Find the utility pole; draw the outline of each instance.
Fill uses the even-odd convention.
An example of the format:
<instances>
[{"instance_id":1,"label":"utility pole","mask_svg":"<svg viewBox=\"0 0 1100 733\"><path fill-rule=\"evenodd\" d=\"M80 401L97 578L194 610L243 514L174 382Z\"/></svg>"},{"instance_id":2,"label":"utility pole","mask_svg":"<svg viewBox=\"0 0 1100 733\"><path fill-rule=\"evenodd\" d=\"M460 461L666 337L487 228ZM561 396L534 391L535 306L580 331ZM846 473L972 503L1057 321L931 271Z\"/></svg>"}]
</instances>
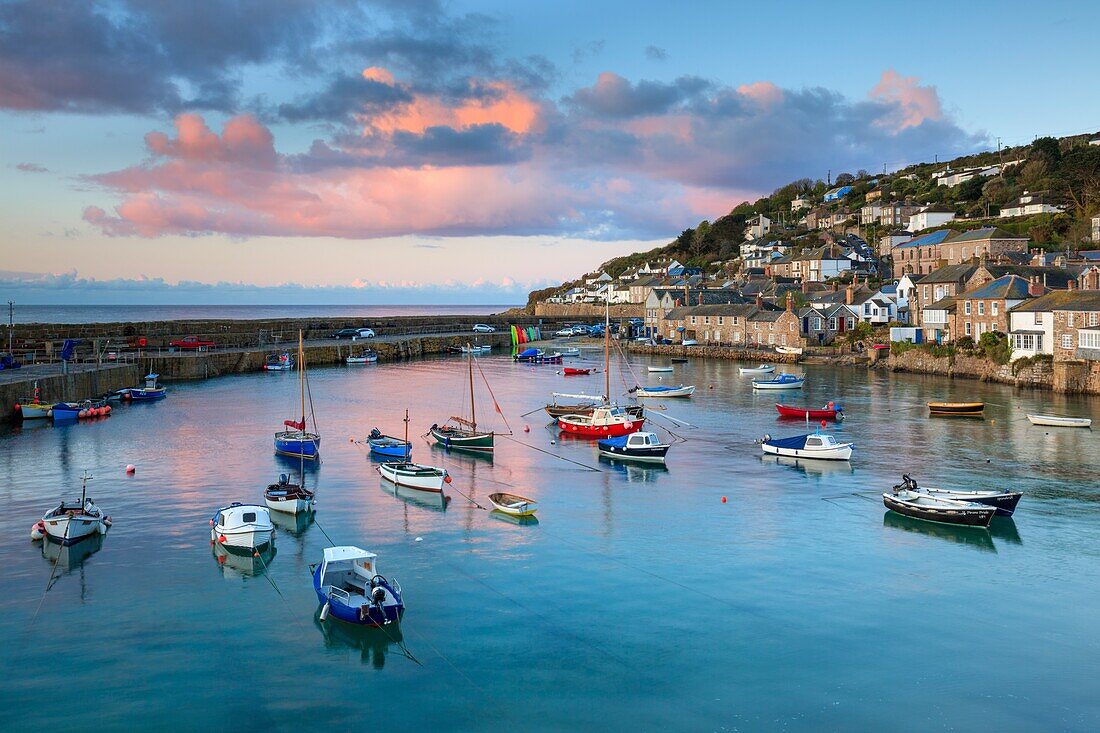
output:
<instances>
[{"instance_id":1,"label":"utility pole","mask_svg":"<svg viewBox=\"0 0 1100 733\"><path fill-rule=\"evenodd\" d=\"M999 163L999 175L1002 181L1004 177L1003 164L1003 154L1001 141L1001 137L997 136L998 153Z\"/></svg>"},{"instance_id":2,"label":"utility pole","mask_svg":"<svg viewBox=\"0 0 1100 733\"><path fill-rule=\"evenodd\" d=\"M9 342L8 355L14 360L13 348L14 314L14 301L8 300L9 312Z\"/></svg>"}]
</instances>

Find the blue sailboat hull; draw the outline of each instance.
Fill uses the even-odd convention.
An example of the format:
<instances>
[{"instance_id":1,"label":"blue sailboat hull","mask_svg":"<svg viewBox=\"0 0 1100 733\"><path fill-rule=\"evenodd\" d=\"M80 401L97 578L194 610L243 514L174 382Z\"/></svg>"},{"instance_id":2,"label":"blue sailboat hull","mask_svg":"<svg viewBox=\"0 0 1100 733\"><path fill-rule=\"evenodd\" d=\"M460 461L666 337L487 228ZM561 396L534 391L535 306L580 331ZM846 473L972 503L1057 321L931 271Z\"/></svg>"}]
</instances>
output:
<instances>
[{"instance_id":1,"label":"blue sailboat hull","mask_svg":"<svg viewBox=\"0 0 1100 733\"><path fill-rule=\"evenodd\" d=\"M307 434L303 437L301 433L280 433L275 435L274 446L276 454L309 460L316 460L319 455L319 449L320 437L312 434Z\"/></svg>"},{"instance_id":2,"label":"blue sailboat hull","mask_svg":"<svg viewBox=\"0 0 1100 733\"><path fill-rule=\"evenodd\" d=\"M386 623L399 621L404 608L399 595L388 582L384 585L398 599L398 605L385 606L381 609L376 606L364 607L350 607L336 598L328 598L321 587L321 564L313 570L313 583L320 605L329 604L329 615L347 623L365 626L381 626Z\"/></svg>"}]
</instances>

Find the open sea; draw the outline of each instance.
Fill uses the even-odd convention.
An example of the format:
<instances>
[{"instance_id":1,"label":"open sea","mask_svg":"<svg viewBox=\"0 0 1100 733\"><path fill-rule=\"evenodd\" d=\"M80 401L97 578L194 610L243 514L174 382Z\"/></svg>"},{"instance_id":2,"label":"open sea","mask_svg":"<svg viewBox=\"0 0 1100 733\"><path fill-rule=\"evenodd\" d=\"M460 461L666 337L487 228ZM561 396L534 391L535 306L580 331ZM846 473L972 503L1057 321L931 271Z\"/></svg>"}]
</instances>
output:
<instances>
[{"instance_id":1,"label":"open sea","mask_svg":"<svg viewBox=\"0 0 1100 733\"><path fill-rule=\"evenodd\" d=\"M224 320L256 320L280 318L329 318L333 317L366 318L392 316L452 315L487 315L501 312L516 306L496 304L476 305L434 304L422 305L293 305L289 304L253 305L15 305L15 324L38 323L109 323L146 321L211 319ZM6 323L6 310L3 314Z\"/></svg>"},{"instance_id":2,"label":"open sea","mask_svg":"<svg viewBox=\"0 0 1100 733\"><path fill-rule=\"evenodd\" d=\"M692 360L663 381L699 385L692 399L665 401L667 418L649 421L676 433L666 468L601 462L592 443L558 438L539 409L552 391L599 393L602 376L563 378L554 366L522 366L499 354L479 361L515 437L501 440L494 460L445 453L419 437L431 424L462 413L466 363L459 357L310 371L324 462L305 474L319 496L315 523L280 520L274 558L220 561L210 544L208 519L231 501L262 502L262 488L297 465L272 456L272 435L297 409L295 373L252 374L170 385L168 399L123 407L97 422L0 428L0 667L7 672L0 703L0 730L189 730L706 731L1100 731L1100 436L1096 431L1032 427L1023 416L1030 411L1100 417L1100 400L971 382L828 366L807 366L804 392L755 393L733 362ZM381 574L399 579L408 609L399 627L367 632L320 620L309 571L330 541L374 550ZM905 471L929 486L1013 487L1026 492L1014 518L997 518L989 531L930 524L886 513L880 497ZM405 408L411 410L414 460L446 467L454 477L447 506L395 495L356 443L374 427L400 436ZM858 445L850 464L762 458L755 439L806 432L805 424L777 418L776 398L808 407L838 400L849 418L829 431ZM88 492L115 520L107 536L67 552L29 540L30 526L62 496L77 497L84 469L95 475ZM539 500L538 524L517 525L483 509L494 491L513 491ZM987 401L985 420L928 418L926 400ZM481 424L508 430L479 380ZM645 356L633 366L646 383Z\"/></svg>"}]
</instances>

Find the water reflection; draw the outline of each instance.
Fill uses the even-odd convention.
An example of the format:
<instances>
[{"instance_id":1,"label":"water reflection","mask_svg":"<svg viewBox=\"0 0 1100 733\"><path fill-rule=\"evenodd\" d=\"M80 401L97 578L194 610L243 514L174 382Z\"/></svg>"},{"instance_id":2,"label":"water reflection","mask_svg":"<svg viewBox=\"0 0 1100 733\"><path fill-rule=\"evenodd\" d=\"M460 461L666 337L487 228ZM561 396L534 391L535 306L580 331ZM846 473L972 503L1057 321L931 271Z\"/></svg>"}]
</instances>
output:
<instances>
[{"instance_id":1,"label":"water reflection","mask_svg":"<svg viewBox=\"0 0 1100 733\"><path fill-rule=\"evenodd\" d=\"M988 529L991 535L999 540L1003 540L1011 544L1022 545L1022 540L1012 517L995 516L991 522Z\"/></svg>"},{"instance_id":2,"label":"water reflection","mask_svg":"<svg viewBox=\"0 0 1100 733\"><path fill-rule=\"evenodd\" d=\"M303 461L299 458L279 454L271 453L279 470L284 472L288 470L297 473L315 474L323 462L323 457L319 460Z\"/></svg>"},{"instance_id":3,"label":"water reflection","mask_svg":"<svg viewBox=\"0 0 1100 733\"><path fill-rule=\"evenodd\" d=\"M212 554L223 575L227 579L237 579L256 576L266 571L268 567L275 557L277 552L274 543L270 543L264 552L247 554L249 551L232 552L228 550L220 543L212 543Z\"/></svg>"},{"instance_id":4,"label":"water reflection","mask_svg":"<svg viewBox=\"0 0 1100 733\"><path fill-rule=\"evenodd\" d=\"M802 459L785 456L764 455L759 458L763 464L774 464L785 467L791 470L804 475L820 477L850 474L854 472L854 468L849 461Z\"/></svg>"},{"instance_id":5,"label":"water reflection","mask_svg":"<svg viewBox=\"0 0 1100 733\"><path fill-rule=\"evenodd\" d=\"M279 529L292 536L300 536L315 522L315 512L311 511L292 514L284 512L273 511L269 512L272 523Z\"/></svg>"},{"instance_id":6,"label":"water reflection","mask_svg":"<svg viewBox=\"0 0 1100 733\"><path fill-rule=\"evenodd\" d=\"M493 508L488 515L494 519L518 526L537 526L539 522L538 518L534 516L518 516L509 514Z\"/></svg>"},{"instance_id":7,"label":"water reflection","mask_svg":"<svg viewBox=\"0 0 1100 733\"><path fill-rule=\"evenodd\" d=\"M433 442L430 446L432 454L441 454L447 457L448 460L454 460L472 465L476 465L477 463L492 464L494 460L494 453L490 452L484 452L472 451L454 448L448 448L442 445Z\"/></svg>"},{"instance_id":8,"label":"water reflection","mask_svg":"<svg viewBox=\"0 0 1100 733\"><path fill-rule=\"evenodd\" d=\"M47 536L42 541L42 555L52 566L67 571L78 569L88 557L101 549L104 541L104 535L95 533L72 544L64 545Z\"/></svg>"},{"instance_id":9,"label":"water reflection","mask_svg":"<svg viewBox=\"0 0 1100 733\"><path fill-rule=\"evenodd\" d=\"M382 628L356 626L332 619L321 622L318 611L313 618L314 624L321 632L325 648L331 650L359 650L362 664L369 664L376 669L383 669L388 654L406 655L402 648L403 636L399 625L395 623Z\"/></svg>"},{"instance_id":10,"label":"water reflection","mask_svg":"<svg viewBox=\"0 0 1100 733\"><path fill-rule=\"evenodd\" d=\"M628 483L647 483L656 481L663 475L669 473L669 469L663 464L655 463L649 464L619 460L601 455L599 459L601 463L606 465L610 473L623 476Z\"/></svg>"},{"instance_id":11,"label":"water reflection","mask_svg":"<svg viewBox=\"0 0 1100 733\"><path fill-rule=\"evenodd\" d=\"M441 512L445 511L451 498L442 493L428 492L399 486L384 479L380 479L380 488L386 493L410 505Z\"/></svg>"},{"instance_id":12,"label":"water reflection","mask_svg":"<svg viewBox=\"0 0 1100 733\"><path fill-rule=\"evenodd\" d=\"M965 527L942 524L907 517L888 510L883 516L883 526L915 533L950 541L984 551L996 553L997 551L990 532L986 528L976 527Z\"/></svg>"}]
</instances>

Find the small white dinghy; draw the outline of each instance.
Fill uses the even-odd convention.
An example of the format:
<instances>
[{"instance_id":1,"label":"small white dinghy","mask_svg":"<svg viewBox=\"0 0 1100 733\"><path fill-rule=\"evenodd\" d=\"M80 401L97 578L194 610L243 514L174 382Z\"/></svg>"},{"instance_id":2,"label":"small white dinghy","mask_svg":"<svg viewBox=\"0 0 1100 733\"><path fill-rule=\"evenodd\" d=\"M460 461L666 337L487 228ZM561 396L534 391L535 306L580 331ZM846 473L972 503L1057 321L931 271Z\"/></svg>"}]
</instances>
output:
<instances>
[{"instance_id":1,"label":"small white dinghy","mask_svg":"<svg viewBox=\"0 0 1100 733\"><path fill-rule=\"evenodd\" d=\"M803 352L803 348L801 347L776 346L775 350L777 353L793 355L801 355Z\"/></svg>"},{"instance_id":2,"label":"small white dinghy","mask_svg":"<svg viewBox=\"0 0 1100 733\"><path fill-rule=\"evenodd\" d=\"M72 544L96 533L104 534L111 525L111 519L102 512L86 494L86 484L92 477L85 472L82 482L82 495L80 503L67 504L63 501L55 508L45 514L40 522L32 528L32 539L39 539L42 534L64 545Z\"/></svg>"},{"instance_id":3,"label":"small white dinghy","mask_svg":"<svg viewBox=\"0 0 1100 733\"><path fill-rule=\"evenodd\" d=\"M696 388L694 385L679 385L674 387L670 386L652 386L636 387L634 392L636 397L666 397L670 398L677 397L690 397L694 392Z\"/></svg>"},{"instance_id":4,"label":"small white dinghy","mask_svg":"<svg viewBox=\"0 0 1100 733\"><path fill-rule=\"evenodd\" d=\"M648 366L648 372L653 373L669 373L673 371L673 366Z\"/></svg>"},{"instance_id":5,"label":"small white dinghy","mask_svg":"<svg viewBox=\"0 0 1100 733\"><path fill-rule=\"evenodd\" d=\"M774 373L775 367L771 365L762 364L755 367L739 367L739 373L742 375L767 374Z\"/></svg>"},{"instance_id":6,"label":"small white dinghy","mask_svg":"<svg viewBox=\"0 0 1100 733\"><path fill-rule=\"evenodd\" d=\"M1033 425L1055 427L1084 428L1091 428L1091 419L1044 415L1028 414L1027 418Z\"/></svg>"},{"instance_id":7,"label":"small white dinghy","mask_svg":"<svg viewBox=\"0 0 1100 733\"><path fill-rule=\"evenodd\" d=\"M854 443L840 443L831 435L815 433L778 439L766 434L760 442L763 452L768 454L798 458L807 458L831 460L850 460L854 447Z\"/></svg>"},{"instance_id":8,"label":"small white dinghy","mask_svg":"<svg viewBox=\"0 0 1100 733\"><path fill-rule=\"evenodd\" d=\"M530 516L534 515L538 508L538 503L534 500L518 495L507 493L494 493L489 495L489 499L495 509L509 515L520 517Z\"/></svg>"},{"instance_id":9,"label":"small white dinghy","mask_svg":"<svg viewBox=\"0 0 1100 733\"><path fill-rule=\"evenodd\" d=\"M236 501L233 504L220 508L210 520L212 542L219 544L228 552L249 553L265 550L274 541L274 526L270 518L269 510L264 506L242 504Z\"/></svg>"}]
</instances>

